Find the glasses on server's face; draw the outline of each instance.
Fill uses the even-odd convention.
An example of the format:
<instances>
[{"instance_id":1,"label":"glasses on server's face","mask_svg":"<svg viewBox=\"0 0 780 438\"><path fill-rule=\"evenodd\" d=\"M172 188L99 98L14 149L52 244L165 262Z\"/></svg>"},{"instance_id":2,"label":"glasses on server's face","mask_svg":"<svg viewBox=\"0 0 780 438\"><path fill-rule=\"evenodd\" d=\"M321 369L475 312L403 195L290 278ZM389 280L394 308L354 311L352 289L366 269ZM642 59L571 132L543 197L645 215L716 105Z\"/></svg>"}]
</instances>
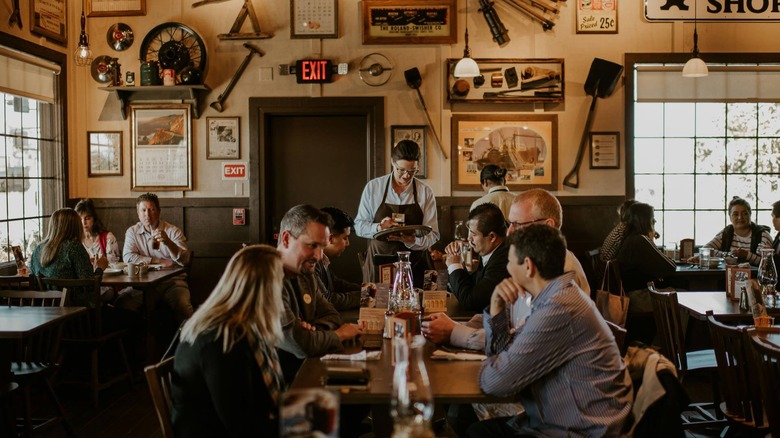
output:
<instances>
[{"instance_id":1,"label":"glasses on server's face","mask_svg":"<svg viewBox=\"0 0 780 438\"><path fill-rule=\"evenodd\" d=\"M404 176L402 175L415 176L419 171L420 170L416 168L410 169L404 169L396 165L395 164L395 168L399 175Z\"/></svg>"},{"instance_id":2,"label":"glasses on server's face","mask_svg":"<svg viewBox=\"0 0 780 438\"><path fill-rule=\"evenodd\" d=\"M515 221L513 222L509 222L509 226L515 229L520 229L534 223L542 222L547 220L547 218L541 218L535 220L523 222L519 222Z\"/></svg>"}]
</instances>

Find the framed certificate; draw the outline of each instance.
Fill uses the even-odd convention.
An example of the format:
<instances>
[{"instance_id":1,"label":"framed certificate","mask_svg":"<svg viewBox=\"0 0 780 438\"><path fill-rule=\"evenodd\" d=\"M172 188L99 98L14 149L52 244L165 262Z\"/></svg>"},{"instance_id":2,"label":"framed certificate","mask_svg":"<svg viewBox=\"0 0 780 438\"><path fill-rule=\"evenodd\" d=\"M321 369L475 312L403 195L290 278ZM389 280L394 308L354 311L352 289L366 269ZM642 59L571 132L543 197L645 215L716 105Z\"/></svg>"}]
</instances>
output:
<instances>
[{"instance_id":1,"label":"framed certificate","mask_svg":"<svg viewBox=\"0 0 780 438\"><path fill-rule=\"evenodd\" d=\"M457 21L456 0L362 0L362 41L364 45L369 44L453 44L457 42Z\"/></svg>"},{"instance_id":2,"label":"framed certificate","mask_svg":"<svg viewBox=\"0 0 780 438\"><path fill-rule=\"evenodd\" d=\"M618 132L591 132L589 135L590 143L590 168L595 169L616 169L620 168L620 138Z\"/></svg>"},{"instance_id":3,"label":"framed certificate","mask_svg":"<svg viewBox=\"0 0 780 438\"><path fill-rule=\"evenodd\" d=\"M87 15L90 17L127 16L136 15L146 15L146 0L87 0Z\"/></svg>"},{"instance_id":4,"label":"framed certificate","mask_svg":"<svg viewBox=\"0 0 780 438\"><path fill-rule=\"evenodd\" d=\"M32 24L31 29L32 32L50 39L63 45L67 45L67 4L66 0L31 0L31 20Z\"/></svg>"},{"instance_id":5,"label":"framed certificate","mask_svg":"<svg viewBox=\"0 0 780 438\"><path fill-rule=\"evenodd\" d=\"M334 38L338 38L338 0L290 0L291 3L290 8L291 13L290 22L290 37L294 39Z\"/></svg>"}]
</instances>

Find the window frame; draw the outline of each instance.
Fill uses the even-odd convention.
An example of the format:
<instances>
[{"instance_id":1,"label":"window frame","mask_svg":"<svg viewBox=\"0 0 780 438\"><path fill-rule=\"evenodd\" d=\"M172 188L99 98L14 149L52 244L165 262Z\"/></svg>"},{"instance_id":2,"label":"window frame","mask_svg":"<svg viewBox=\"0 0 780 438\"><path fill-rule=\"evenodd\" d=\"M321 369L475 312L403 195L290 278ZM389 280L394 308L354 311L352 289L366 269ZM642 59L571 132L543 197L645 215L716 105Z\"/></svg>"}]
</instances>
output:
<instances>
[{"instance_id":1,"label":"window frame","mask_svg":"<svg viewBox=\"0 0 780 438\"><path fill-rule=\"evenodd\" d=\"M68 107L67 92L67 72L68 54L37 45L32 42L0 32L0 45L28 54L59 65L60 72L55 81L55 101L53 105L52 117L56 119L54 123L59 126L59 133L54 133L53 137L55 142L59 142L62 146L62 179L61 183L62 191L59 195L59 199L51 199L59 205L65 205L69 195L68 134L67 111ZM4 272L15 265L13 261L0 263L0 272Z\"/></svg>"}]
</instances>

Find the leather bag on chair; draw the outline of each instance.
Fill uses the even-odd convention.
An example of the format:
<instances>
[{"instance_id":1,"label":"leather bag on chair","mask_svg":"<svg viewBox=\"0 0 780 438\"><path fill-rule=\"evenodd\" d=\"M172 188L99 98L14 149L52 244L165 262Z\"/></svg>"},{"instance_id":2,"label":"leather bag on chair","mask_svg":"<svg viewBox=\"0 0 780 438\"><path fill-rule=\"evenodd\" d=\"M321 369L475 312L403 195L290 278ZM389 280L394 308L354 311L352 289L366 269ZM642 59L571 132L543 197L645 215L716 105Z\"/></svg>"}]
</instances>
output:
<instances>
[{"instance_id":1,"label":"leather bag on chair","mask_svg":"<svg viewBox=\"0 0 780 438\"><path fill-rule=\"evenodd\" d=\"M625 327L629 304L629 298L626 294L623 287L617 262L613 261L609 261L606 266L604 275L602 281L601 288L596 291L596 306L604 319L621 327ZM617 287L616 293L610 291L611 286L610 275L610 271L614 271Z\"/></svg>"}]
</instances>

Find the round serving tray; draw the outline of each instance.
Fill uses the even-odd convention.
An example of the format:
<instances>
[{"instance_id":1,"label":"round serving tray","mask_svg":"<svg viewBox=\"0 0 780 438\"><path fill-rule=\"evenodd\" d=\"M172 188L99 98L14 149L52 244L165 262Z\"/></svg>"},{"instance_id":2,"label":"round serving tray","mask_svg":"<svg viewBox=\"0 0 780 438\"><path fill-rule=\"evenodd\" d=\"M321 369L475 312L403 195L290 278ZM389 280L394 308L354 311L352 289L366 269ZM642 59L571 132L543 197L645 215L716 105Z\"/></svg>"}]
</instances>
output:
<instances>
[{"instance_id":1,"label":"round serving tray","mask_svg":"<svg viewBox=\"0 0 780 438\"><path fill-rule=\"evenodd\" d=\"M389 228L378 232L373 235L373 238L380 241L387 241L389 236L397 234L402 233L414 232L416 237L422 237L430 233L433 229L429 226L423 225L411 225L407 226L401 226Z\"/></svg>"}]
</instances>

